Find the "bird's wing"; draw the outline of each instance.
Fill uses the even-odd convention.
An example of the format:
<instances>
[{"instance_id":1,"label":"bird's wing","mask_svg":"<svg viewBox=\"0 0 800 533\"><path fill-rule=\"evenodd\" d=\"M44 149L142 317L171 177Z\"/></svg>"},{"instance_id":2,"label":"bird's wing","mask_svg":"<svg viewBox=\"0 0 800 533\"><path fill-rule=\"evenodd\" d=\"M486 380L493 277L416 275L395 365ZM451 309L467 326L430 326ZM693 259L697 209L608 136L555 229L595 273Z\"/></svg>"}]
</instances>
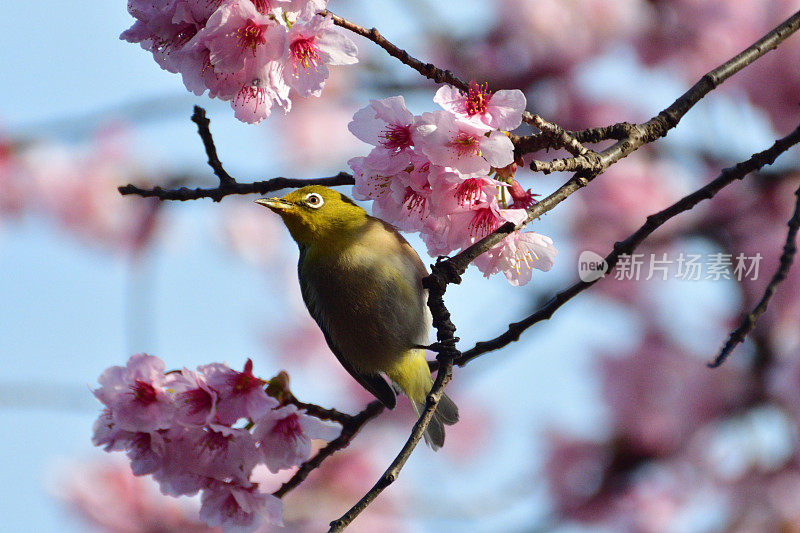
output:
<instances>
[{"instance_id":1,"label":"bird's wing","mask_svg":"<svg viewBox=\"0 0 800 533\"><path fill-rule=\"evenodd\" d=\"M327 344L340 363L357 382L384 404L388 408L393 410L396 405L396 395L393 389L380 374L371 374L360 372L347 362L334 342L326 329L325 322L311 293L308 283L301 274L299 277L302 296L309 312L322 331ZM300 265L302 265L303 257L303 251L301 247Z\"/></svg>"},{"instance_id":2,"label":"bird's wing","mask_svg":"<svg viewBox=\"0 0 800 533\"><path fill-rule=\"evenodd\" d=\"M354 368L341 356L339 351L332 342L330 337L327 332L323 329L324 336L329 347L340 363L357 382L385 405L388 409L394 409L396 402L396 396L394 391L380 374L368 374L359 372ZM314 317L319 325L320 322Z\"/></svg>"}]
</instances>

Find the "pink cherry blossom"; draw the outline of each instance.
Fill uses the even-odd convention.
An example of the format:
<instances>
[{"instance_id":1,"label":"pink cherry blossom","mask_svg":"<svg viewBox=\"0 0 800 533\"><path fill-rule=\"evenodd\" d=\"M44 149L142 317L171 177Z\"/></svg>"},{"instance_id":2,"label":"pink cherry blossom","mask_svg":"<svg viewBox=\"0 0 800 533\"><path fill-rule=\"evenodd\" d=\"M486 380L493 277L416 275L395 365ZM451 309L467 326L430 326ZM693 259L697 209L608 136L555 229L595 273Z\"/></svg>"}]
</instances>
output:
<instances>
[{"instance_id":1,"label":"pink cherry blossom","mask_svg":"<svg viewBox=\"0 0 800 533\"><path fill-rule=\"evenodd\" d=\"M267 466L274 474L280 470L297 466L309 458L311 451L311 439L320 439L328 441L337 438L342 428L337 424L309 416L292 404L281 408L273 410L257 423L254 429L254 435L257 440Z\"/></svg>"},{"instance_id":2,"label":"pink cherry blossom","mask_svg":"<svg viewBox=\"0 0 800 533\"><path fill-rule=\"evenodd\" d=\"M284 57L284 75L286 82L302 96L319 96L329 74L328 65L345 65L357 63L357 47L350 39L334 29L333 18L329 15L325 17L314 16L309 22L293 24L288 34L288 57Z\"/></svg>"},{"instance_id":3,"label":"pink cherry blossom","mask_svg":"<svg viewBox=\"0 0 800 533\"><path fill-rule=\"evenodd\" d=\"M183 464L179 471L192 473L203 477L224 481L234 480L241 483L247 483L252 470L261 458L256 446L256 441L249 431L218 425L213 425L207 428L189 428L173 441L172 450L182 450L180 462Z\"/></svg>"},{"instance_id":4,"label":"pink cherry blossom","mask_svg":"<svg viewBox=\"0 0 800 533\"><path fill-rule=\"evenodd\" d=\"M99 447L102 446L105 451L121 451L125 449L131 437L132 433L119 428L113 418L111 410L105 407L94 424L93 427L92 444Z\"/></svg>"},{"instance_id":5,"label":"pink cherry blossom","mask_svg":"<svg viewBox=\"0 0 800 533\"><path fill-rule=\"evenodd\" d=\"M414 145L413 134L414 116L407 110L402 95L381 100L372 100L369 105L356 112L352 121L348 124L348 128L358 139L375 146L364 165L373 171L383 174L394 174L406 168L410 161L410 152Z\"/></svg>"},{"instance_id":6,"label":"pink cherry blossom","mask_svg":"<svg viewBox=\"0 0 800 533\"><path fill-rule=\"evenodd\" d=\"M357 63L357 50L352 41L334 29L332 19L318 16L317 12L325 8L326 0L172 0L160 4L145 0L131 0L128 11L136 19L133 25L121 35L122 39L139 44L153 54L154 58L163 69L180 74L187 89L198 96L209 90L209 96L231 102L235 117L242 121L255 124L268 117L275 102L287 113L290 109L289 89L291 85L301 96L319 95L328 76L328 65L343 65Z\"/></svg>"},{"instance_id":7,"label":"pink cherry blossom","mask_svg":"<svg viewBox=\"0 0 800 533\"><path fill-rule=\"evenodd\" d=\"M483 126L488 129L511 130L515 129L521 124L522 114L526 106L526 100L524 95L519 89L509 90L501 90L494 93L472 80L466 93L452 86L444 85L437 90L434 101L444 109L478 126Z\"/></svg>"},{"instance_id":8,"label":"pink cherry blossom","mask_svg":"<svg viewBox=\"0 0 800 533\"><path fill-rule=\"evenodd\" d=\"M380 200L391 193L390 185L393 178L393 174L383 174L377 173L368 168L365 168L365 157L357 157L349 160L348 165L352 169L354 176L355 184L352 191L353 197L358 200Z\"/></svg>"},{"instance_id":9,"label":"pink cherry blossom","mask_svg":"<svg viewBox=\"0 0 800 533\"><path fill-rule=\"evenodd\" d=\"M194 47L201 46L207 47L210 52L210 63L218 73L235 73L244 72L252 76L267 63L280 57L285 45L285 32L278 23L258 11L250 0L234 0L223 3L211 16L202 30L198 32L189 45Z\"/></svg>"},{"instance_id":10,"label":"pink cherry blossom","mask_svg":"<svg viewBox=\"0 0 800 533\"><path fill-rule=\"evenodd\" d=\"M535 203L533 192L524 190L514 179L513 144L504 134L460 118L446 110L415 117L406 107L401 96L372 102L357 112L348 127L357 138L374 146L369 155L348 160L354 176L353 196L358 200L373 200L373 213L401 230L419 232L431 255L444 255L470 245L509 221L517 225L527 219L526 209ZM556 254L552 239L530 232L512 235L475 263L486 275L503 271L511 284L518 285L529 282L531 268L549 270ZM498 180L488 177L494 167Z\"/></svg>"},{"instance_id":11,"label":"pink cherry blossom","mask_svg":"<svg viewBox=\"0 0 800 533\"><path fill-rule=\"evenodd\" d=\"M517 231L511 234L498 244L477 258L474 263L486 277L496 273L503 272L511 285L516 286L524 285L530 281L533 268L543 271L548 271L553 266L557 252L552 240L548 237L537 233Z\"/></svg>"},{"instance_id":12,"label":"pink cherry blossom","mask_svg":"<svg viewBox=\"0 0 800 533\"><path fill-rule=\"evenodd\" d=\"M159 432L139 432L132 435L126 447L126 452L131 464L131 469L134 474L138 476L151 474L157 471L161 468L165 454L164 449L165 445L163 437Z\"/></svg>"},{"instance_id":13,"label":"pink cherry blossom","mask_svg":"<svg viewBox=\"0 0 800 533\"><path fill-rule=\"evenodd\" d=\"M198 371L206 376L208 385L218 393L217 416L217 421L222 424L231 425L241 418L247 418L254 420L261 418L267 411L278 405L277 401L266 394L262 387L266 382L254 376L252 372L252 360L248 359L242 372L234 371L226 365L219 363L214 363L198 367Z\"/></svg>"},{"instance_id":14,"label":"pink cherry blossom","mask_svg":"<svg viewBox=\"0 0 800 533\"><path fill-rule=\"evenodd\" d=\"M449 237L453 249L464 248L481 239L507 222L512 222L516 225L524 221L527 215L523 209L502 209L495 198L491 198L486 202L472 205L468 210L459 211L454 213L450 216L452 227Z\"/></svg>"},{"instance_id":15,"label":"pink cherry blossom","mask_svg":"<svg viewBox=\"0 0 800 533\"><path fill-rule=\"evenodd\" d=\"M129 12L137 19L132 27L122 33L120 38L131 43L138 43L146 50L150 51L160 67L174 73L179 72L191 49L187 45L205 24L208 13L197 12L190 8L187 2L179 1L165 2L157 8L155 2L129 1Z\"/></svg>"},{"instance_id":16,"label":"pink cherry blossom","mask_svg":"<svg viewBox=\"0 0 800 533\"><path fill-rule=\"evenodd\" d=\"M294 468L310 457L312 439L332 440L340 434L341 428L338 424L318 419L292 405L278 408L278 402L263 391L267 382L253 375L252 361L248 360L240 373L219 362L201 366L195 372L185 368L179 373L173 372L165 374L163 361L155 357L139 354L132 357L126 367L110 367L99 378L101 385L94 393L97 398L106 405L95 424L92 442L108 451L125 451L134 476L153 475L163 494L173 496L191 496L201 492L202 506L200 516L210 526L221 526L225 531L252 530L265 524L280 524L282 511L280 500L260 490L251 477L260 463L273 472ZM131 410L121 399L160 395L167 397L171 412L165 423L145 431L131 428L131 423L118 423L116 405ZM256 423L243 427L231 427L243 418L249 418ZM288 386L288 375L279 374L281 386ZM136 426L151 427L138 421Z\"/></svg>"},{"instance_id":17,"label":"pink cherry blossom","mask_svg":"<svg viewBox=\"0 0 800 533\"><path fill-rule=\"evenodd\" d=\"M164 429L170 426L173 415L173 407L170 396L165 389L164 363L159 358L143 354L136 354L129 359L126 367L115 366L108 369L98 379L101 386L94 391L95 396L109 408L113 419L120 429L136 432Z\"/></svg>"},{"instance_id":18,"label":"pink cherry blossom","mask_svg":"<svg viewBox=\"0 0 800 533\"><path fill-rule=\"evenodd\" d=\"M398 173L388 182L390 194L384 195L373 204L373 210L376 215L404 231L421 231L431 215L431 197L432 191L428 178L431 165L425 158L415 156L410 163L409 169Z\"/></svg>"},{"instance_id":19,"label":"pink cherry blossom","mask_svg":"<svg viewBox=\"0 0 800 533\"><path fill-rule=\"evenodd\" d=\"M197 457L206 450L185 446L189 442L195 443L188 439L188 434L202 430L195 428L188 428L177 426L167 431L164 441L164 450L163 457L158 469L152 472L153 479L157 481L162 494L176 497L183 496L194 496L209 484L210 478L197 468Z\"/></svg>"},{"instance_id":20,"label":"pink cherry blossom","mask_svg":"<svg viewBox=\"0 0 800 533\"><path fill-rule=\"evenodd\" d=\"M536 203L535 196L539 195L532 193L531 189L525 190L523 188L518 182L512 178L509 184L508 191L513 201L509 207L514 208L527 209L531 207Z\"/></svg>"},{"instance_id":21,"label":"pink cherry blossom","mask_svg":"<svg viewBox=\"0 0 800 533\"><path fill-rule=\"evenodd\" d=\"M431 172L429 178L433 190L432 195L434 213L438 216L444 216L457 211L470 210L472 206L481 203L486 203L496 196L499 186L503 186L502 183L487 176L473 175L464 175L454 169L436 166Z\"/></svg>"},{"instance_id":22,"label":"pink cherry blossom","mask_svg":"<svg viewBox=\"0 0 800 533\"><path fill-rule=\"evenodd\" d=\"M513 144L507 136L497 131L487 132L485 128L461 120L451 113L444 111L423 114L421 122L416 126L419 137L418 148L436 165L454 167L464 174L479 173L488 173L491 167L505 167L513 162Z\"/></svg>"},{"instance_id":23,"label":"pink cherry blossom","mask_svg":"<svg viewBox=\"0 0 800 533\"><path fill-rule=\"evenodd\" d=\"M110 409L104 409L95 424L92 439L92 443L96 446L102 446L105 451L126 451L131 462L132 471L137 475L142 475L154 472L161 466L164 455L164 442L159 433L133 432L120 429L113 419Z\"/></svg>"},{"instance_id":24,"label":"pink cherry blossom","mask_svg":"<svg viewBox=\"0 0 800 533\"><path fill-rule=\"evenodd\" d=\"M201 501L200 518L210 526L220 526L225 532L240 531L251 531L265 522L276 525L283 525L282 516L283 505L281 500L270 494L260 492L256 484L245 486L229 483L215 482L203 491Z\"/></svg>"},{"instance_id":25,"label":"pink cherry blossom","mask_svg":"<svg viewBox=\"0 0 800 533\"><path fill-rule=\"evenodd\" d=\"M428 252L432 257L445 256L455 249L448 238L451 226L451 220L448 216L429 218L426 222L425 227L421 233L421 237L427 248Z\"/></svg>"},{"instance_id":26,"label":"pink cherry blossom","mask_svg":"<svg viewBox=\"0 0 800 533\"><path fill-rule=\"evenodd\" d=\"M305 18L309 18L318 12L325 9L328 0L273 0L274 4L282 9L284 13L291 13L293 21L299 16Z\"/></svg>"},{"instance_id":27,"label":"pink cherry blossom","mask_svg":"<svg viewBox=\"0 0 800 533\"><path fill-rule=\"evenodd\" d=\"M231 106L234 110L235 117L243 122L254 124L259 123L270 115L273 103L278 103L287 113L291 107L291 101L289 97L289 86L283 81L281 63L273 60L257 71L249 81L241 84L238 91L231 101Z\"/></svg>"},{"instance_id":28,"label":"pink cherry blossom","mask_svg":"<svg viewBox=\"0 0 800 533\"><path fill-rule=\"evenodd\" d=\"M184 368L181 373L173 377L170 385L174 395L176 414L175 419L182 424L203 426L213 421L216 416L218 394L208 383L205 375Z\"/></svg>"}]
</instances>

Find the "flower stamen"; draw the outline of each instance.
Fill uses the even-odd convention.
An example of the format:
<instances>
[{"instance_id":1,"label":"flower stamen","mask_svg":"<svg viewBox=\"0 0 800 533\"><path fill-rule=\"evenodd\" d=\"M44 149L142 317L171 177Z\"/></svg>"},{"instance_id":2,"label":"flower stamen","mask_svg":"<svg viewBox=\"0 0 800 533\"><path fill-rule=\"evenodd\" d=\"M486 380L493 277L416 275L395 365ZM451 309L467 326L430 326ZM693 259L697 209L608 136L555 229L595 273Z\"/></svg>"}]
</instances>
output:
<instances>
[{"instance_id":1,"label":"flower stamen","mask_svg":"<svg viewBox=\"0 0 800 533\"><path fill-rule=\"evenodd\" d=\"M317 70L320 57L318 49L315 43L314 37L301 37L292 42L290 46L291 57L293 66L296 72L301 67L305 69L309 69L313 66L314 70Z\"/></svg>"},{"instance_id":2,"label":"flower stamen","mask_svg":"<svg viewBox=\"0 0 800 533\"><path fill-rule=\"evenodd\" d=\"M465 107L465 112L469 117L476 115L483 114L486 112L490 99L491 101L492 93L488 89L488 84L481 85L474 81L470 82L468 90L465 94L466 98Z\"/></svg>"},{"instance_id":3,"label":"flower stamen","mask_svg":"<svg viewBox=\"0 0 800 533\"><path fill-rule=\"evenodd\" d=\"M412 147L410 127L407 125L403 125L389 124L381 133L379 142L384 147L390 150L397 152L405 148Z\"/></svg>"},{"instance_id":4,"label":"flower stamen","mask_svg":"<svg viewBox=\"0 0 800 533\"><path fill-rule=\"evenodd\" d=\"M248 19L247 24L236 32L238 36L240 45L244 48L250 48L254 54L258 46L266 43L266 38L265 34L268 26L258 24L251 19Z\"/></svg>"}]
</instances>

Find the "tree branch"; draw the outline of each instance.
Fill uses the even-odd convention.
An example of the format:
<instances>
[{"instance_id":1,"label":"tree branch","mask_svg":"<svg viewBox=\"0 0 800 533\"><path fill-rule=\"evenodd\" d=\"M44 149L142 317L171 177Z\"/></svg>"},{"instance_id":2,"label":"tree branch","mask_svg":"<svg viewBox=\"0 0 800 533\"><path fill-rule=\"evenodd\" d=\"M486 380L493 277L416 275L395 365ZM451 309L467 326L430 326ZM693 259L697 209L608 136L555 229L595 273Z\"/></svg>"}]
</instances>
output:
<instances>
[{"instance_id":1,"label":"tree branch","mask_svg":"<svg viewBox=\"0 0 800 533\"><path fill-rule=\"evenodd\" d=\"M517 226L509 222L446 261L455 273L463 274L470 262L500 242L509 234L549 211L572 194L583 187L610 166L644 145L666 135L669 130L675 127L686 113L706 95L735 73L767 53L800 28L800 12L797 12L748 48L705 75L687 91L660 113L646 122L630 126L627 136L599 153L592 152L571 158L561 159L546 163L534 161L530 168L547 173L565 170L578 171L571 179L554 192L529 208L527 219Z\"/></svg>"},{"instance_id":2,"label":"tree branch","mask_svg":"<svg viewBox=\"0 0 800 533\"><path fill-rule=\"evenodd\" d=\"M204 198L209 198L218 203L224 196L235 195L252 194L256 193L263 195L280 189L302 187L308 185L323 185L328 186L351 185L355 183L352 174L340 172L335 176L303 179L298 178L277 177L262 181L247 183L234 182L228 185L211 188L196 188L192 189L185 187L174 189L167 189L157 186L149 189L130 184L117 188L122 195L135 195L143 197L155 197L161 200L186 201Z\"/></svg>"},{"instance_id":3,"label":"tree branch","mask_svg":"<svg viewBox=\"0 0 800 533\"><path fill-rule=\"evenodd\" d=\"M575 156L587 155L590 151L582 145L580 141L570 132L553 123L547 121L538 115L532 115L526 113L526 121L540 130L545 136L550 138L552 143L559 147L563 147Z\"/></svg>"},{"instance_id":4,"label":"tree branch","mask_svg":"<svg viewBox=\"0 0 800 533\"><path fill-rule=\"evenodd\" d=\"M611 272L621 255L630 255L636 248L642 242L657 229L672 218L695 207L700 202L711 198L722 189L736 180L740 180L748 174L774 162L776 158L800 141L800 125L793 132L777 141L768 149L753 155L750 159L723 170L718 177L703 187L682 198L667 208L647 217L645 224L623 241L615 243L613 250L605 257L607 268L606 273ZM535 324L548 319L564 304L588 288L602 278L592 281L580 281L559 292L541 308L521 321L510 324L507 331L493 339L477 343L473 348L464 352L455 362L458 366L464 366L472 360L484 354L501 348L518 340L523 332Z\"/></svg>"},{"instance_id":5,"label":"tree branch","mask_svg":"<svg viewBox=\"0 0 800 533\"><path fill-rule=\"evenodd\" d=\"M337 15L325 9L318 14L324 16L330 15L335 25L339 26L364 37L381 47L390 55L415 70L423 76L438 83L447 83L464 91L468 91L468 84L456 76L449 70L443 70L430 63L425 63L413 57L406 51L393 44L380 34L376 28L367 29Z\"/></svg>"},{"instance_id":6,"label":"tree branch","mask_svg":"<svg viewBox=\"0 0 800 533\"><path fill-rule=\"evenodd\" d=\"M207 163L213 170L215 175L219 178L220 186L230 185L235 183L235 179L227 173L218 157L212 135L209 128L210 120L207 118L205 109L199 106L195 105L191 119L197 126L199 135L203 143L208 159Z\"/></svg>"},{"instance_id":7,"label":"tree branch","mask_svg":"<svg viewBox=\"0 0 800 533\"><path fill-rule=\"evenodd\" d=\"M738 345L743 342L746 336L752 331L758 319L766 310L769 302L776 291L778 286L786 277L793 263L797 248L795 243L800 223L800 186L795 193L797 197L793 214L788 223L787 236L780 259L778 268L766 288L760 300L750 313L743 318L739 326L731 332L727 341L717 356L708 366L714 368L721 365Z\"/></svg>"},{"instance_id":8,"label":"tree branch","mask_svg":"<svg viewBox=\"0 0 800 533\"><path fill-rule=\"evenodd\" d=\"M453 361L452 357L445 357L442 362L442 366L427 398L426 407L415 424L406 443L388 468L371 489L350 509L338 519L330 523L329 533L341 532L386 488L396 480L402 468L419 442L433 417L434 413L445 387L452 377L452 369Z\"/></svg>"},{"instance_id":9,"label":"tree branch","mask_svg":"<svg viewBox=\"0 0 800 533\"><path fill-rule=\"evenodd\" d=\"M620 140L612 146L602 152L599 160L592 157L580 156L547 162L535 161L531 162L531 170L544 172L569 171L582 170L599 173L615 162L625 157L640 147L666 135L669 130L675 127L686 113L706 95L734 74L775 48L784 40L800 28L800 10L787 19L752 45L721 65L706 74L670 106L648 121L633 127L626 138Z\"/></svg>"},{"instance_id":10,"label":"tree branch","mask_svg":"<svg viewBox=\"0 0 800 533\"><path fill-rule=\"evenodd\" d=\"M344 426L352 422L352 419L359 415L350 415L331 408L325 408L315 404L311 404L300 401L292 393L286 392L287 396L282 403L285 404L291 404L306 411L310 415L320 419L338 422Z\"/></svg>"},{"instance_id":11,"label":"tree branch","mask_svg":"<svg viewBox=\"0 0 800 533\"><path fill-rule=\"evenodd\" d=\"M629 134L634 125L626 122L622 122L608 126L575 131L564 130L554 124L552 125L562 130L566 135L580 143L597 143L611 139L618 140L626 138ZM553 149L564 148L565 141L560 134L555 135L542 132L526 136L516 136L511 133L510 137L515 146L515 160L525 154L547 149Z\"/></svg>"},{"instance_id":12,"label":"tree branch","mask_svg":"<svg viewBox=\"0 0 800 533\"><path fill-rule=\"evenodd\" d=\"M378 416L384 409L383 403L373 400L366 408L356 415L344 415L349 418L343 422L338 420L343 426L340 436L331 441L312 458L301 465L296 473L277 490L272 494L280 499L287 493L295 488L307 478L310 473L321 465L323 461L338 451L348 446L354 437L368 421Z\"/></svg>"},{"instance_id":13,"label":"tree branch","mask_svg":"<svg viewBox=\"0 0 800 533\"><path fill-rule=\"evenodd\" d=\"M219 179L220 183L218 187L208 188L196 188L192 189L184 187L173 189L165 189L159 186L151 188L144 188L131 184L118 187L118 191L123 195L135 195L143 197L154 197L162 200L188 201L203 198L210 198L217 203L225 196L236 194L250 194L255 193L262 194L287 188L301 187L312 184L329 186L348 185L354 184L354 179L351 173L340 172L335 176L305 179L277 177L262 181L247 183L240 183L227 173L218 157L215 145L209 127L210 122L204 109L195 105L191 120L197 124L199 135L203 143L209 165Z\"/></svg>"}]
</instances>

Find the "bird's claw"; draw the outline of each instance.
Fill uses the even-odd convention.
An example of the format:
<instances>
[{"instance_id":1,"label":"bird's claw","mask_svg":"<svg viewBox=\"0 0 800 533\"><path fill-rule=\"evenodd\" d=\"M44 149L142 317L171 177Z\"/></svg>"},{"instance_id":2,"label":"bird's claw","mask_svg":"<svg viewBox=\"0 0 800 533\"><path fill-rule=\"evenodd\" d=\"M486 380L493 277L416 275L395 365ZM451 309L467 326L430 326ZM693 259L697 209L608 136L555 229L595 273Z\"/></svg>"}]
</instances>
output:
<instances>
[{"instance_id":1,"label":"bird's claw","mask_svg":"<svg viewBox=\"0 0 800 533\"><path fill-rule=\"evenodd\" d=\"M446 346L439 342L435 342L427 346L423 345L415 345L414 348L423 349L434 352L439 353L443 351L449 347L455 346L456 343L460 341L460 338L454 337L451 342L448 342Z\"/></svg>"}]
</instances>

